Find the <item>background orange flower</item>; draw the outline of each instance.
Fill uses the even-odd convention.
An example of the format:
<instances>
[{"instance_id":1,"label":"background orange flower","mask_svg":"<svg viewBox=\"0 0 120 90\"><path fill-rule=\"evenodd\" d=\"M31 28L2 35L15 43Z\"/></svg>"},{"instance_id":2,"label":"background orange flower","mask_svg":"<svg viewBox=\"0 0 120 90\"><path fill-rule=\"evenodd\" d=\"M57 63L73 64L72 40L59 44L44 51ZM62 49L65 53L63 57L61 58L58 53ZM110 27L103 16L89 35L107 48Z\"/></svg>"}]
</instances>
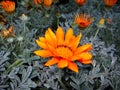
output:
<instances>
[{"instance_id":1,"label":"background orange flower","mask_svg":"<svg viewBox=\"0 0 120 90\"><path fill-rule=\"evenodd\" d=\"M85 5L83 4L87 1L85 0L75 0L75 2L79 5Z\"/></svg>"},{"instance_id":2,"label":"background orange flower","mask_svg":"<svg viewBox=\"0 0 120 90\"><path fill-rule=\"evenodd\" d=\"M44 4L47 8L51 6L53 2L53 0L44 0Z\"/></svg>"},{"instance_id":3,"label":"background orange flower","mask_svg":"<svg viewBox=\"0 0 120 90\"><path fill-rule=\"evenodd\" d=\"M115 5L116 4L118 0L104 0L104 2L106 6L110 6L110 7Z\"/></svg>"},{"instance_id":4,"label":"background orange flower","mask_svg":"<svg viewBox=\"0 0 120 90\"><path fill-rule=\"evenodd\" d=\"M3 8L6 12L6 13L10 14L8 13L13 13L15 10L15 2L11 1L2 1L2 3L1 3Z\"/></svg>"},{"instance_id":5,"label":"background orange flower","mask_svg":"<svg viewBox=\"0 0 120 90\"><path fill-rule=\"evenodd\" d=\"M41 4L43 0L34 0L34 3L37 5Z\"/></svg>"},{"instance_id":6,"label":"background orange flower","mask_svg":"<svg viewBox=\"0 0 120 90\"><path fill-rule=\"evenodd\" d=\"M74 20L81 28L85 28L91 24L93 20L91 20L93 19L89 17L91 16L84 14L79 14L78 16L78 13L75 17L75 20Z\"/></svg>"},{"instance_id":7,"label":"background orange flower","mask_svg":"<svg viewBox=\"0 0 120 90\"><path fill-rule=\"evenodd\" d=\"M8 30L4 29L1 31L1 33L2 37L7 38L11 36L13 36L14 38L15 35L13 31L13 26L10 26Z\"/></svg>"}]
</instances>

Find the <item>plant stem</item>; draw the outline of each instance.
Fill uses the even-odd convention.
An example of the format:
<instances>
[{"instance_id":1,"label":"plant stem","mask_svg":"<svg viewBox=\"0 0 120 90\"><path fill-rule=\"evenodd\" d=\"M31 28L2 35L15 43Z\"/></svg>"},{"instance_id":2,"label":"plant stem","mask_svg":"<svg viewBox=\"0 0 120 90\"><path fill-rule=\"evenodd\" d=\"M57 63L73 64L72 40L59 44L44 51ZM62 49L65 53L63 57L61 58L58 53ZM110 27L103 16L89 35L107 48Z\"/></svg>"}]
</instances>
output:
<instances>
[{"instance_id":1,"label":"plant stem","mask_svg":"<svg viewBox=\"0 0 120 90\"><path fill-rule=\"evenodd\" d=\"M100 29L98 28L93 39L93 42L95 40L98 33Z\"/></svg>"},{"instance_id":2,"label":"plant stem","mask_svg":"<svg viewBox=\"0 0 120 90\"><path fill-rule=\"evenodd\" d=\"M24 31L23 34L25 34L26 30L26 25L25 27L26 23L24 21L23 23L24 27L23 25L24 30L22 31Z\"/></svg>"},{"instance_id":3,"label":"plant stem","mask_svg":"<svg viewBox=\"0 0 120 90\"><path fill-rule=\"evenodd\" d=\"M13 19L12 21L13 17L13 14L11 14L10 17L10 21L13 26Z\"/></svg>"},{"instance_id":4,"label":"plant stem","mask_svg":"<svg viewBox=\"0 0 120 90\"><path fill-rule=\"evenodd\" d=\"M63 88L65 89L63 90L67 90L67 89L61 79L62 74L62 70L60 68L58 72L59 77L58 80Z\"/></svg>"}]
</instances>

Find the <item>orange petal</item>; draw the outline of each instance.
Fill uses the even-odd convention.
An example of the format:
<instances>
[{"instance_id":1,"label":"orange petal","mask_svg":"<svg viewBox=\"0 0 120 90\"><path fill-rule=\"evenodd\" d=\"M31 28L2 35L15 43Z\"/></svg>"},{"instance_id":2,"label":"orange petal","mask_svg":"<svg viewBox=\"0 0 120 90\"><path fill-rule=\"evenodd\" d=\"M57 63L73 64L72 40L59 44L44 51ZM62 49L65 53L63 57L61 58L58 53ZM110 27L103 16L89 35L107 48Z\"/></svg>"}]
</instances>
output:
<instances>
[{"instance_id":1,"label":"orange petal","mask_svg":"<svg viewBox=\"0 0 120 90\"><path fill-rule=\"evenodd\" d=\"M55 48L57 46L56 37L55 33L49 28L48 29L49 35L50 35L53 41L52 42L54 45Z\"/></svg>"},{"instance_id":2,"label":"orange petal","mask_svg":"<svg viewBox=\"0 0 120 90\"><path fill-rule=\"evenodd\" d=\"M76 40L76 38L77 37L73 36L72 37L70 40L70 44L68 44L68 47L71 47L71 49L73 45Z\"/></svg>"},{"instance_id":3,"label":"orange petal","mask_svg":"<svg viewBox=\"0 0 120 90\"><path fill-rule=\"evenodd\" d=\"M55 39L54 41L53 36L52 38L49 32L49 29L48 29L45 34L45 39L46 37L47 42L53 46L56 46L54 45Z\"/></svg>"},{"instance_id":4,"label":"orange petal","mask_svg":"<svg viewBox=\"0 0 120 90\"><path fill-rule=\"evenodd\" d=\"M81 59L81 56L77 54L75 55L73 55L70 59L71 61L75 61L76 60Z\"/></svg>"},{"instance_id":5,"label":"orange petal","mask_svg":"<svg viewBox=\"0 0 120 90\"><path fill-rule=\"evenodd\" d=\"M92 60L83 60L82 59L78 60L78 61L84 64L91 64L92 62Z\"/></svg>"},{"instance_id":6,"label":"orange petal","mask_svg":"<svg viewBox=\"0 0 120 90\"><path fill-rule=\"evenodd\" d=\"M50 7L53 1L54 0L44 0L44 4L46 7L46 8Z\"/></svg>"},{"instance_id":7,"label":"orange petal","mask_svg":"<svg viewBox=\"0 0 120 90\"><path fill-rule=\"evenodd\" d=\"M59 26L56 32L56 36L58 41L58 45L59 45L63 44L64 40L64 32L62 28L60 27Z\"/></svg>"},{"instance_id":8,"label":"orange petal","mask_svg":"<svg viewBox=\"0 0 120 90\"><path fill-rule=\"evenodd\" d=\"M84 22L79 23L79 25L80 27L85 28L91 23L87 22L84 21Z\"/></svg>"},{"instance_id":9,"label":"orange petal","mask_svg":"<svg viewBox=\"0 0 120 90\"><path fill-rule=\"evenodd\" d=\"M78 68L76 64L72 62L69 62L68 64L68 68L73 71L77 73L78 73Z\"/></svg>"},{"instance_id":10,"label":"orange petal","mask_svg":"<svg viewBox=\"0 0 120 90\"><path fill-rule=\"evenodd\" d=\"M71 28L70 27L67 31L65 38L65 43L66 45L69 44L70 40L73 36L73 29Z\"/></svg>"},{"instance_id":11,"label":"orange petal","mask_svg":"<svg viewBox=\"0 0 120 90\"><path fill-rule=\"evenodd\" d=\"M87 44L83 45L79 47L76 49L74 54L78 54L79 53L88 51L92 49L92 44Z\"/></svg>"},{"instance_id":12,"label":"orange petal","mask_svg":"<svg viewBox=\"0 0 120 90\"><path fill-rule=\"evenodd\" d=\"M52 53L48 50L37 50L33 52L35 54L42 57L48 57L52 56Z\"/></svg>"},{"instance_id":13,"label":"orange petal","mask_svg":"<svg viewBox=\"0 0 120 90\"><path fill-rule=\"evenodd\" d=\"M55 40L56 40L56 36L54 32L49 28L48 27L48 31L52 39L53 38Z\"/></svg>"},{"instance_id":14,"label":"orange petal","mask_svg":"<svg viewBox=\"0 0 120 90\"><path fill-rule=\"evenodd\" d=\"M81 32L76 38L71 47L73 51L76 50L77 47L79 43L82 36Z\"/></svg>"},{"instance_id":15,"label":"orange petal","mask_svg":"<svg viewBox=\"0 0 120 90\"><path fill-rule=\"evenodd\" d=\"M58 54L56 50L53 46L49 45L48 46L49 49L53 55L54 56L58 56Z\"/></svg>"},{"instance_id":16,"label":"orange petal","mask_svg":"<svg viewBox=\"0 0 120 90\"><path fill-rule=\"evenodd\" d=\"M13 32L13 26L10 26L10 28L8 30L10 33Z\"/></svg>"},{"instance_id":17,"label":"orange petal","mask_svg":"<svg viewBox=\"0 0 120 90\"><path fill-rule=\"evenodd\" d=\"M48 41L43 37L39 37L39 40L42 42L46 43Z\"/></svg>"},{"instance_id":18,"label":"orange petal","mask_svg":"<svg viewBox=\"0 0 120 90\"><path fill-rule=\"evenodd\" d=\"M56 49L58 56L64 58L64 59L68 59L73 55L73 51L72 53L71 50L68 48L62 47L60 47Z\"/></svg>"},{"instance_id":19,"label":"orange petal","mask_svg":"<svg viewBox=\"0 0 120 90\"><path fill-rule=\"evenodd\" d=\"M59 62L60 61L56 58L53 58L49 60L43 65L48 66L50 66L55 64Z\"/></svg>"},{"instance_id":20,"label":"orange petal","mask_svg":"<svg viewBox=\"0 0 120 90\"><path fill-rule=\"evenodd\" d=\"M74 44L71 42L74 42L76 38L75 38L74 34L70 40L70 44ZM69 46L70 46L70 45L69 44Z\"/></svg>"},{"instance_id":21,"label":"orange petal","mask_svg":"<svg viewBox=\"0 0 120 90\"><path fill-rule=\"evenodd\" d=\"M42 42L38 41L40 40L35 40L39 47L40 45L41 48L48 49L48 47L46 43Z\"/></svg>"},{"instance_id":22,"label":"orange petal","mask_svg":"<svg viewBox=\"0 0 120 90\"><path fill-rule=\"evenodd\" d=\"M61 59L58 63L58 68L63 68L68 66L68 61L66 60Z\"/></svg>"},{"instance_id":23,"label":"orange petal","mask_svg":"<svg viewBox=\"0 0 120 90\"><path fill-rule=\"evenodd\" d=\"M80 56L82 60L88 60L92 59L92 54L88 52L83 52L85 53L82 53L78 56Z\"/></svg>"}]
</instances>

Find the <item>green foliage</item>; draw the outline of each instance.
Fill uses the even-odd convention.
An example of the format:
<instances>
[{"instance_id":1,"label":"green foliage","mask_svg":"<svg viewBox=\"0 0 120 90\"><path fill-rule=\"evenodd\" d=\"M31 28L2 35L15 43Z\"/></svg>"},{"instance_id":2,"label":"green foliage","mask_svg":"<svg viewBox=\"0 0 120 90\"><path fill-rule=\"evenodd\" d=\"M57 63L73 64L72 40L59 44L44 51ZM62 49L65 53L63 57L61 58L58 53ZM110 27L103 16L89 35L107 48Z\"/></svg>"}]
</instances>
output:
<instances>
[{"instance_id":1,"label":"green foliage","mask_svg":"<svg viewBox=\"0 0 120 90\"><path fill-rule=\"evenodd\" d=\"M69 0L68 4L61 4L56 1L51 7L47 9L42 5L36 6L32 0L22 0L17 3L16 11L11 15L6 14L2 8L0 8L0 13L6 18L7 22L4 24L0 24L0 33L3 28L7 28L8 30L9 25L13 25L14 28L13 31L15 33L15 37L3 38L1 34L0 35L0 90L66 90L64 89L73 90L119 90L120 86L120 48L120 10L119 2L109 10L105 6L103 0L88 0L84 6L78 6L74 0ZM75 73L66 69L64 69L60 72L56 65L48 67L44 67L44 63L49 59L39 57L33 54L34 50L41 49L36 45L35 40L40 36L44 36L45 31L49 26L55 33L57 26L62 26L65 31L70 27L73 28L76 35L80 32L82 32L82 38L80 44L81 45L88 43L93 43L93 49L91 52L93 55L93 65L84 65L80 63L76 62L79 67L79 73ZM77 13L81 13L85 12L91 15L94 19L93 23L88 27L83 30L74 23L74 18ZM105 21L105 27L103 28L97 27L99 20L104 17ZM28 20L21 19L23 14L25 14ZM94 38L97 28L99 31L95 39ZM108 22L108 18L112 19L111 23ZM15 0L18 1L20 0Z\"/></svg>"}]
</instances>

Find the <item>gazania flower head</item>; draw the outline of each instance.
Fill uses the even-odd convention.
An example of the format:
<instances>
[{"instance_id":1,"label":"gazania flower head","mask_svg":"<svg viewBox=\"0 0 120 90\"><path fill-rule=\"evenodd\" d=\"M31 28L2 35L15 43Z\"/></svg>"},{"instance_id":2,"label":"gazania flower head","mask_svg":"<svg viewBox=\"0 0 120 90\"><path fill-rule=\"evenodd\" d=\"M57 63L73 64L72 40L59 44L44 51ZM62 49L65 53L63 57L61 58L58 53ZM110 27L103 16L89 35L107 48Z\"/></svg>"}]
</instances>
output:
<instances>
[{"instance_id":1,"label":"gazania flower head","mask_svg":"<svg viewBox=\"0 0 120 90\"><path fill-rule=\"evenodd\" d=\"M8 13L13 13L15 10L15 2L11 1L2 1L1 3L3 8L6 12L6 13L10 14Z\"/></svg>"},{"instance_id":2,"label":"gazania flower head","mask_svg":"<svg viewBox=\"0 0 120 90\"><path fill-rule=\"evenodd\" d=\"M85 28L91 24L93 20L92 19L91 17L90 19L90 15L83 14L79 14L78 16L78 14L75 16L75 20L74 21L80 26L78 27Z\"/></svg>"},{"instance_id":3,"label":"gazania flower head","mask_svg":"<svg viewBox=\"0 0 120 90\"><path fill-rule=\"evenodd\" d=\"M110 7L114 6L117 2L119 0L104 0L105 5Z\"/></svg>"},{"instance_id":4,"label":"gazania flower head","mask_svg":"<svg viewBox=\"0 0 120 90\"><path fill-rule=\"evenodd\" d=\"M53 1L54 0L44 0L44 4L46 7L47 8L48 8L52 5Z\"/></svg>"},{"instance_id":5,"label":"gazania flower head","mask_svg":"<svg viewBox=\"0 0 120 90\"><path fill-rule=\"evenodd\" d=\"M86 0L75 0L75 1L79 6L80 4L80 6L85 4Z\"/></svg>"},{"instance_id":6,"label":"gazania flower head","mask_svg":"<svg viewBox=\"0 0 120 90\"><path fill-rule=\"evenodd\" d=\"M34 0L34 3L37 5L41 4L43 0Z\"/></svg>"},{"instance_id":7,"label":"gazania flower head","mask_svg":"<svg viewBox=\"0 0 120 90\"><path fill-rule=\"evenodd\" d=\"M89 51L92 49L92 45L90 44L86 44L82 46L77 47L79 46L78 45L82 35L81 36L81 32L78 36L74 36L73 31L73 29L71 28L68 29L65 35L64 32L62 28L60 27L59 26L56 32L56 35L49 27L47 30L45 34L45 37L38 37L40 38L36 40L36 43L42 48L44 49L42 50L38 50L34 51L34 55L35 54L39 56L47 58L48 57L53 57L45 63L45 66L50 66L56 64L57 64L58 68L64 68L66 67L71 70L75 72L78 72L78 68L75 62L76 60L84 64L88 64L92 63L92 55Z\"/></svg>"},{"instance_id":8,"label":"gazania flower head","mask_svg":"<svg viewBox=\"0 0 120 90\"><path fill-rule=\"evenodd\" d=\"M1 31L1 33L2 37L7 38L11 36L15 36L14 32L13 31L13 26L10 26L8 30L4 29Z\"/></svg>"}]
</instances>

